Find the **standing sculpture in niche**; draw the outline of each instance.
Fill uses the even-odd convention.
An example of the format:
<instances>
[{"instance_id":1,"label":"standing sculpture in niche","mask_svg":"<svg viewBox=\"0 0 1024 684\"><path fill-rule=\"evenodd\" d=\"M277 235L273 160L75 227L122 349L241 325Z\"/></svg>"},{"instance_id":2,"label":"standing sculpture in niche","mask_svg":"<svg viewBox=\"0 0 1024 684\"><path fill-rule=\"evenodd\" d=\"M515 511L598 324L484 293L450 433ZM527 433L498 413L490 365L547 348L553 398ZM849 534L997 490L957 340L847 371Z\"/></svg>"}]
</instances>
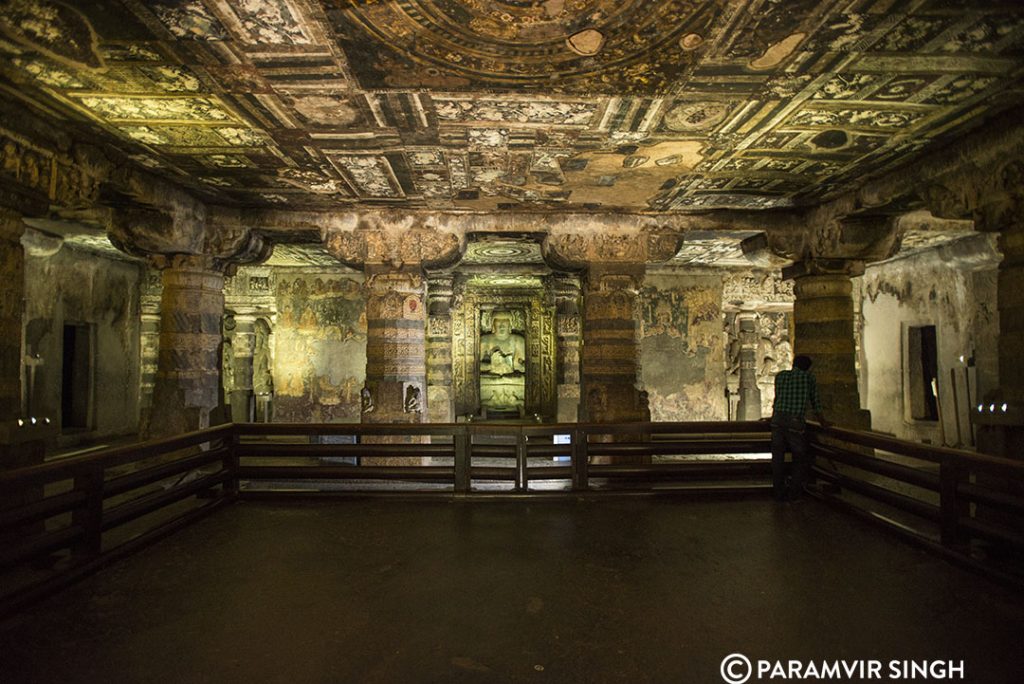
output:
<instances>
[{"instance_id":1,"label":"standing sculpture in niche","mask_svg":"<svg viewBox=\"0 0 1024 684\"><path fill-rule=\"evenodd\" d=\"M515 319L511 312L498 310L491 314L491 332L480 335L480 388L481 406L485 414L523 416L525 403L526 344L523 335L513 332Z\"/></svg>"}]
</instances>

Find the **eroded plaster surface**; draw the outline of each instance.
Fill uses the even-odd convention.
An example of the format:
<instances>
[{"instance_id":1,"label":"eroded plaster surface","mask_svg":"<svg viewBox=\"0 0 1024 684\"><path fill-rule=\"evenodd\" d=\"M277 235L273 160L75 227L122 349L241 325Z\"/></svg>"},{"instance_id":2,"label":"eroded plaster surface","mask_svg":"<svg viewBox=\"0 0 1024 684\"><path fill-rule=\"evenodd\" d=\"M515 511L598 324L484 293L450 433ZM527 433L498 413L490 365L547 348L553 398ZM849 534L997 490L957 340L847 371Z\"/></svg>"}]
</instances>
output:
<instances>
[{"instance_id":1,"label":"eroded plaster surface","mask_svg":"<svg viewBox=\"0 0 1024 684\"><path fill-rule=\"evenodd\" d=\"M81 390L88 388L86 424L64 431L63 442L70 443L133 433L138 429L140 373L140 267L136 264L65 246L55 249L28 248L25 260L25 374L24 388L31 396L31 415L46 416L60 424L62 416L62 371L64 359L64 325L85 326L89 340L89 380ZM33 369L35 382L29 382Z\"/></svg>"},{"instance_id":2,"label":"eroded plaster surface","mask_svg":"<svg viewBox=\"0 0 1024 684\"><path fill-rule=\"evenodd\" d=\"M975 235L943 252L934 250L868 267L861 282L862 330L861 382L874 429L908 439L941 443L970 445L968 390L974 403L997 386L999 321L996 303L996 260L990 236ZM908 340L908 327L935 326L936 332L940 421L916 420L910 406L913 388L909 368L915 362ZM952 384L956 383L956 403ZM963 259L971 266L965 269Z\"/></svg>"}]
</instances>

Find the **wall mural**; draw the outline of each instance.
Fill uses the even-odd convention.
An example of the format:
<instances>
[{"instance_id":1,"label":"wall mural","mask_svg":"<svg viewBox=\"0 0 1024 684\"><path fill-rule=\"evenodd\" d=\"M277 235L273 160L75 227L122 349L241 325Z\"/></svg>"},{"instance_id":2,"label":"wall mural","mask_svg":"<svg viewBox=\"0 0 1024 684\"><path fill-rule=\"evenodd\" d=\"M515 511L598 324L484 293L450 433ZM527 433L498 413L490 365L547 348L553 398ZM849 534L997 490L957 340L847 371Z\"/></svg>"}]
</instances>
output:
<instances>
[{"instance_id":1,"label":"wall mural","mask_svg":"<svg viewBox=\"0 0 1024 684\"><path fill-rule=\"evenodd\" d=\"M703 211L723 207L758 209L817 203L857 184L865 176L907 161L935 140L952 138L985 117L1016 107L1024 58L1024 11L997 0L960 3L953 12L944 1L874 0L552 0L529 2L490 0L399 0L392 2L285 0L66 3L55 0L17 0L0 5L0 82L68 119L84 119L134 161L169 175L206 199L249 206L335 208L358 203L437 208Z\"/></svg>"},{"instance_id":2,"label":"wall mural","mask_svg":"<svg viewBox=\"0 0 1024 684\"><path fill-rule=\"evenodd\" d=\"M656 421L720 420L725 419L724 347L721 332L721 304L722 282L718 276L648 276L646 285L641 291L641 371L643 388L647 391L652 419Z\"/></svg>"},{"instance_id":3,"label":"wall mural","mask_svg":"<svg viewBox=\"0 0 1024 684\"><path fill-rule=\"evenodd\" d=\"M358 422L360 413L360 393L365 377L366 314L361 281L355 277L340 277L326 273L294 275L283 272L276 284L277 322L274 331L274 350L273 385L275 396L274 420L279 421Z\"/></svg>"}]
</instances>

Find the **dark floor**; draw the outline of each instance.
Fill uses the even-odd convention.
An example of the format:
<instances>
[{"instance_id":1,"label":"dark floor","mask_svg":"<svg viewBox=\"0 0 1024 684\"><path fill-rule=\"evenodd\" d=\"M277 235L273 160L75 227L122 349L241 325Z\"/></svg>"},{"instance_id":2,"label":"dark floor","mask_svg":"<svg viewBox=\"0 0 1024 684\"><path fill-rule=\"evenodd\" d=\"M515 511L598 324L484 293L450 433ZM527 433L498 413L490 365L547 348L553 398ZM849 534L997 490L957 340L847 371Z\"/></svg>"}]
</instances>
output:
<instances>
[{"instance_id":1,"label":"dark floor","mask_svg":"<svg viewBox=\"0 0 1024 684\"><path fill-rule=\"evenodd\" d=\"M412 682L720 682L719 665L725 655L739 651L754 660L963 659L968 682L1001 684L1024 681L1024 597L950 565L815 501L784 507L760 500L692 501L657 499L591 499L547 502L412 502L364 500L302 504L240 503L118 563L0 625L0 682L279 682L283 683Z\"/></svg>"}]
</instances>

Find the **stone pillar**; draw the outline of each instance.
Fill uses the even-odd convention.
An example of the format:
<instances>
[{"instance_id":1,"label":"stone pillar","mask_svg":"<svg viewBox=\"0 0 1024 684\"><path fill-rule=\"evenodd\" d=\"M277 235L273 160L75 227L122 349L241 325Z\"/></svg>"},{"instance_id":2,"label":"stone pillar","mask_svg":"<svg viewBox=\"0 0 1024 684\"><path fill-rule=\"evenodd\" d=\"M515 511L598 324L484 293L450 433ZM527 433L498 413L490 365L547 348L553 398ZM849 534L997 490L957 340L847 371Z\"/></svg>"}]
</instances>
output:
<instances>
[{"instance_id":1,"label":"stone pillar","mask_svg":"<svg viewBox=\"0 0 1024 684\"><path fill-rule=\"evenodd\" d=\"M160 325L160 300L162 295L161 274L157 269L148 269L144 277L140 299L141 320L140 331L140 425L143 429L148 424L151 413L158 365Z\"/></svg>"},{"instance_id":2,"label":"stone pillar","mask_svg":"<svg viewBox=\"0 0 1024 684\"><path fill-rule=\"evenodd\" d=\"M1024 223L1016 222L1000 231L999 242L1002 259L998 267L997 286L997 299L999 316L998 357L999 389L978 399L984 411L972 413L978 426L978 448L984 452L1018 459L1024 451L1024 351Z\"/></svg>"},{"instance_id":3,"label":"stone pillar","mask_svg":"<svg viewBox=\"0 0 1024 684\"><path fill-rule=\"evenodd\" d=\"M998 346L1000 386L1007 401L1024 408L1024 336L1024 223L1020 223L1000 233L999 244L1003 257L998 270L998 304L1000 329Z\"/></svg>"},{"instance_id":4,"label":"stone pillar","mask_svg":"<svg viewBox=\"0 0 1024 684\"><path fill-rule=\"evenodd\" d=\"M154 260L162 271L162 284L159 353L152 408L145 435L151 438L180 434L208 427L210 411L218 405L220 352L222 320L224 313L223 272L214 267L214 260L209 256L178 255L171 257L158 257Z\"/></svg>"},{"instance_id":5,"label":"stone pillar","mask_svg":"<svg viewBox=\"0 0 1024 684\"><path fill-rule=\"evenodd\" d=\"M454 277L450 274L430 276L427 282L427 323L425 348L426 352L426 379L429 410L428 414L429 422L454 422L454 412L452 390L452 344L451 333L452 329L451 310Z\"/></svg>"},{"instance_id":6,"label":"stone pillar","mask_svg":"<svg viewBox=\"0 0 1024 684\"><path fill-rule=\"evenodd\" d=\"M373 409L362 413L362 423L425 423L426 391L425 281L420 270L382 270L374 273L368 270L366 281L367 351L366 385L371 395Z\"/></svg>"},{"instance_id":7,"label":"stone pillar","mask_svg":"<svg viewBox=\"0 0 1024 684\"><path fill-rule=\"evenodd\" d=\"M580 335L581 331L580 318L580 289L578 278L567 276L557 276L554 281L553 286L557 319L556 328L557 422L575 422L580 414Z\"/></svg>"},{"instance_id":8,"label":"stone pillar","mask_svg":"<svg viewBox=\"0 0 1024 684\"><path fill-rule=\"evenodd\" d=\"M235 314L234 318L235 326L231 336L231 342L233 357L233 386L230 397L231 415L232 423L252 422L254 418L254 404L253 381L254 357L256 342L255 315Z\"/></svg>"},{"instance_id":9,"label":"stone pillar","mask_svg":"<svg viewBox=\"0 0 1024 684\"><path fill-rule=\"evenodd\" d=\"M737 406L737 419L743 421L759 420L761 416L761 393L757 381L757 350L760 336L757 313L747 311L736 313L736 320L739 348L739 400Z\"/></svg>"},{"instance_id":10,"label":"stone pillar","mask_svg":"<svg viewBox=\"0 0 1024 684\"><path fill-rule=\"evenodd\" d=\"M20 214L0 208L0 269L4 275L0 287L0 423L17 420L21 415L22 401L22 360L24 297L25 293L24 272L25 261L23 248L20 241L24 226Z\"/></svg>"},{"instance_id":11,"label":"stone pillar","mask_svg":"<svg viewBox=\"0 0 1024 684\"><path fill-rule=\"evenodd\" d=\"M581 358L581 420L596 422L616 422L641 420L641 415L638 398L639 358L638 330L639 292L644 270L643 264L616 263L612 265L592 264L586 277L583 298L583 342Z\"/></svg>"},{"instance_id":12,"label":"stone pillar","mask_svg":"<svg viewBox=\"0 0 1024 684\"><path fill-rule=\"evenodd\" d=\"M851 276L863 274L863 262L839 260L813 259L798 263L784 270L783 276L795 280L794 324L795 330L794 355L806 355L811 357L825 416L828 420L851 429L870 429L870 413L860 407L856 369L856 353Z\"/></svg>"}]
</instances>

